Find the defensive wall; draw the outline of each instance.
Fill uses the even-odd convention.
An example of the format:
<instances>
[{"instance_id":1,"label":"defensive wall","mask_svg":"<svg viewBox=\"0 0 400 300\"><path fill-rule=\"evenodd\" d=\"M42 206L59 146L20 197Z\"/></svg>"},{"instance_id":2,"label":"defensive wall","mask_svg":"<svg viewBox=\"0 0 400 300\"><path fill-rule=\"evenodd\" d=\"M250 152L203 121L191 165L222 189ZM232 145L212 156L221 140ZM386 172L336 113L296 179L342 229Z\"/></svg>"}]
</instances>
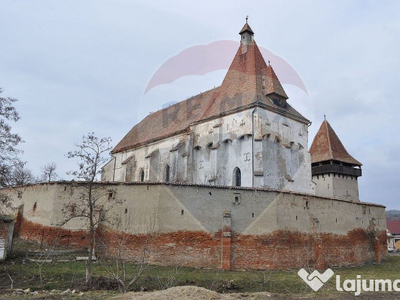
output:
<instances>
[{"instance_id":1,"label":"defensive wall","mask_svg":"<svg viewBox=\"0 0 400 300\"><path fill-rule=\"evenodd\" d=\"M312 195L267 189L156 183L114 183L97 183L98 190L102 191L104 207L108 207L118 199L123 201L106 212L106 218L111 222L104 222L96 229L96 248L98 255L116 255L120 251L124 257L133 260L141 260L145 254L149 263L155 264L230 269L282 269L308 266L322 269L328 267L346 265L358 265L366 262L379 261L387 255L385 207L381 205L319 197ZM69 212L63 211L65 203L74 202L79 203L83 184L76 182L57 182L24 186L8 191L16 207L20 207L16 227L17 233L24 238L39 240L43 243L67 244L76 247L87 247L89 242L85 219L73 219L62 227L58 226Z\"/></svg>"}]
</instances>

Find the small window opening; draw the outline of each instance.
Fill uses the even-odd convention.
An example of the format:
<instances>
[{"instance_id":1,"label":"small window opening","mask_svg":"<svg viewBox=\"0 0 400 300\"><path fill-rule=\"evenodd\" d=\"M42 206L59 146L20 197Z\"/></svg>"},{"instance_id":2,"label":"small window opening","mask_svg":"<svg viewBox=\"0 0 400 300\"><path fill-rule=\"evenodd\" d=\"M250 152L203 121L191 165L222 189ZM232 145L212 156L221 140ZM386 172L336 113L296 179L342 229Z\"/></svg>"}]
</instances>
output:
<instances>
[{"instance_id":1,"label":"small window opening","mask_svg":"<svg viewBox=\"0 0 400 300\"><path fill-rule=\"evenodd\" d=\"M298 216L296 214L296 222L298 220Z\"/></svg>"},{"instance_id":2,"label":"small window opening","mask_svg":"<svg viewBox=\"0 0 400 300\"><path fill-rule=\"evenodd\" d=\"M144 182L144 172L143 168L140 172L140 177L139 175L140 179L140 182Z\"/></svg>"},{"instance_id":3,"label":"small window opening","mask_svg":"<svg viewBox=\"0 0 400 300\"><path fill-rule=\"evenodd\" d=\"M235 196L235 204L238 204L239 202L239 197L237 196Z\"/></svg>"},{"instance_id":4,"label":"small window opening","mask_svg":"<svg viewBox=\"0 0 400 300\"><path fill-rule=\"evenodd\" d=\"M237 186L241 186L241 172L239 168L237 168L239 167L235 168L234 173L234 185Z\"/></svg>"},{"instance_id":5,"label":"small window opening","mask_svg":"<svg viewBox=\"0 0 400 300\"><path fill-rule=\"evenodd\" d=\"M128 210L126 207L124 212L126 213L124 214L127 214Z\"/></svg>"},{"instance_id":6,"label":"small window opening","mask_svg":"<svg viewBox=\"0 0 400 300\"><path fill-rule=\"evenodd\" d=\"M309 203L310 202L306 201L306 208L309 209Z\"/></svg>"},{"instance_id":7,"label":"small window opening","mask_svg":"<svg viewBox=\"0 0 400 300\"><path fill-rule=\"evenodd\" d=\"M336 217L336 222L337 224L338 220Z\"/></svg>"},{"instance_id":8,"label":"small window opening","mask_svg":"<svg viewBox=\"0 0 400 300\"><path fill-rule=\"evenodd\" d=\"M169 182L170 180L170 166L167 164L165 167L165 182Z\"/></svg>"},{"instance_id":9,"label":"small window opening","mask_svg":"<svg viewBox=\"0 0 400 300\"><path fill-rule=\"evenodd\" d=\"M37 206L37 202L35 202L33 206L33 211L36 211Z\"/></svg>"},{"instance_id":10,"label":"small window opening","mask_svg":"<svg viewBox=\"0 0 400 300\"><path fill-rule=\"evenodd\" d=\"M21 199L22 197L22 192L20 191L18 191L18 198Z\"/></svg>"},{"instance_id":11,"label":"small window opening","mask_svg":"<svg viewBox=\"0 0 400 300\"><path fill-rule=\"evenodd\" d=\"M181 215L184 215L184 210L181 210Z\"/></svg>"},{"instance_id":12,"label":"small window opening","mask_svg":"<svg viewBox=\"0 0 400 300\"><path fill-rule=\"evenodd\" d=\"M252 218L254 218L255 214L253 212L252 214Z\"/></svg>"},{"instance_id":13,"label":"small window opening","mask_svg":"<svg viewBox=\"0 0 400 300\"><path fill-rule=\"evenodd\" d=\"M109 192L108 195L108 200L111 200L113 197L113 192Z\"/></svg>"}]
</instances>

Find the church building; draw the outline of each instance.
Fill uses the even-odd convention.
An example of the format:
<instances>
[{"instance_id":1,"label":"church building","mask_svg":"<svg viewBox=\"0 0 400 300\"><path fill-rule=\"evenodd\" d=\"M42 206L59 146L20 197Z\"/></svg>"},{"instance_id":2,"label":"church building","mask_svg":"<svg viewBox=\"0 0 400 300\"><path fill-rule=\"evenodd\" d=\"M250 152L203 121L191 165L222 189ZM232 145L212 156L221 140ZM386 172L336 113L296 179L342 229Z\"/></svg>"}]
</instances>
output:
<instances>
[{"instance_id":1,"label":"church building","mask_svg":"<svg viewBox=\"0 0 400 300\"><path fill-rule=\"evenodd\" d=\"M289 103L287 95L275 73L272 65L266 63L254 39L254 33L247 21L239 33L241 37L239 48L221 85L191 98L150 114L131 129L112 151L112 159L103 169L102 181L139 182L166 182L224 186L237 186L275 189L309 193L314 193L315 185L311 180L311 159L308 150L308 128L311 123Z\"/></svg>"}]
</instances>

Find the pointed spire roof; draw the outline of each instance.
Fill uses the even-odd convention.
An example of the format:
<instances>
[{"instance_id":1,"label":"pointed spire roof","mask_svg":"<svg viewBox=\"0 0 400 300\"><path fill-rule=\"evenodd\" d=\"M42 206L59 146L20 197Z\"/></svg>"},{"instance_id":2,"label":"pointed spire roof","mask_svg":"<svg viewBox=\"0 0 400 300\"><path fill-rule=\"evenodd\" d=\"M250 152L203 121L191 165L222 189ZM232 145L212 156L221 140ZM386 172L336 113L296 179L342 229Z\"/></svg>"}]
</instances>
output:
<instances>
[{"instance_id":1,"label":"pointed spire roof","mask_svg":"<svg viewBox=\"0 0 400 300\"><path fill-rule=\"evenodd\" d=\"M310 150L311 158L311 162L315 163L332 160L359 166L363 165L350 155L345 148L337 135L327 120L325 119L321 125L318 132L315 137L311 146Z\"/></svg>"},{"instance_id":2,"label":"pointed spire roof","mask_svg":"<svg viewBox=\"0 0 400 300\"><path fill-rule=\"evenodd\" d=\"M218 91L218 95L215 99L209 106L202 119L206 119L217 114L223 114L240 109L245 109L252 106L260 106L266 109L296 120L305 124L309 124L309 120L304 117L285 101L283 106L278 104L272 96L277 95L286 100L288 97L283 88L271 65L267 65L254 38L248 43L241 43L237 52Z\"/></svg>"},{"instance_id":3,"label":"pointed spire roof","mask_svg":"<svg viewBox=\"0 0 400 300\"><path fill-rule=\"evenodd\" d=\"M248 32L253 35L254 35L254 33L250 26L247 22L247 18L246 17L246 22L245 24L239 33L240 34L244 34L242 33Z\"/></svg>"},{"instance_id":4,"label":"pointed spire roof","mask_svg":"<svg viewBox=\"0 0 400 300\"><path fill-rule=\"evenodd\" d=\"M274 93L286 99L288 99L288 97L281 84L273 69L271 65L270 64L267 68L266 74L265 85L266 95L274 94Z\"/></svg>"}]
</instances>

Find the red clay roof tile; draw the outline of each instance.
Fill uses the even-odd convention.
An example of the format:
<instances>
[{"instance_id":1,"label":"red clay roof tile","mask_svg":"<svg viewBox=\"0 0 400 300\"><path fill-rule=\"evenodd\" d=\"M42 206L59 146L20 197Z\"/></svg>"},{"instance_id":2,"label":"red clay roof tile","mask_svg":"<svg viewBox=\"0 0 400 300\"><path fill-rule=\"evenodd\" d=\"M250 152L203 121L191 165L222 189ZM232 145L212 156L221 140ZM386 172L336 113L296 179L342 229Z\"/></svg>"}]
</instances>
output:
<instances>
[{"instance_id":1,"label":"red clay roof tile","mask_svg":"<svg viewBox=\"0 0 400 300\"><path fill-rule=\"evenodd\" d=\"M288 98L271 66L267 66L254 39L249 45L240 45L221 86L200 94L196 96L163 109L149 115L131 129L128 133L111 152L115 153L135 148L147 143L165 138L183 132L189 132L189 125L239 111L255 106L260 106L308 125L308 120L287 103L285 107L277 105L268 96L272 94L277 94L286 99Z\"/></svg>"},{"instance_id":2,"label":"red clay roof tile","mask_svg":"<svg viewBox=\"0 0 400 300\"><path fill-rule=\"evenodd\" d=\"M362 164L351 156L347 151L343 145L339 138L331 126L328 121L324 120L319 129L319 130L314 139L310 149L311 158L311 162L314 163L332 160L347 163L354 165L361 166Z\"/></svg>"}]
</instances>

